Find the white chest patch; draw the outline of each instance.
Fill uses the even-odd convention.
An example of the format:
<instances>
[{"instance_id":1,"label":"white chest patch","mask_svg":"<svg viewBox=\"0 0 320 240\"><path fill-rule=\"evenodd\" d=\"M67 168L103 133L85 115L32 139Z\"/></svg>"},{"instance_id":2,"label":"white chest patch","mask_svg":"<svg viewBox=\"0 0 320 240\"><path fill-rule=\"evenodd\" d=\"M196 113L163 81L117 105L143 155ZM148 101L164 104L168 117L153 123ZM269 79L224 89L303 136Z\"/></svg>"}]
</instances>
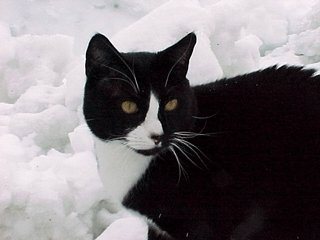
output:
<instances>
[{"instance_id":1,"label":"white chest patch","mask_svg":"<svg viewBox=\"0 0 320 240\"><path fill-rule=\"evenodd\" d=\"M100 177L105 187L108 194L113 200L121 202L128 192L137 182L145 172L151 162L152 156L147 156L140 154L132 149L141 150L146 150L155 148L157 145L153 139L152 141L152 136L157 135L159 136L163 134L163 131L161 123L158 118L159 107L159 103L154 95L151 94L150 99L149 108L144 121L126 136L126 142L116 140L105 142L95 137L95 145L98 162Z\"/></svg>"},{"instance_id":2,"label":"white chest patch","mask_svg":"<svg viewBox=\"0 0 320 240\"><path fill-rule=\"evenodd\" d=\"M125 146L119 141L115 141L105 142L95 137L95 145L98 162L98 171L103 184L105 188L107 193L113 200L121 202L130 189L134 186L141 177L149 165L152 157L139 154Z\"/></svg>"}]
</instances>

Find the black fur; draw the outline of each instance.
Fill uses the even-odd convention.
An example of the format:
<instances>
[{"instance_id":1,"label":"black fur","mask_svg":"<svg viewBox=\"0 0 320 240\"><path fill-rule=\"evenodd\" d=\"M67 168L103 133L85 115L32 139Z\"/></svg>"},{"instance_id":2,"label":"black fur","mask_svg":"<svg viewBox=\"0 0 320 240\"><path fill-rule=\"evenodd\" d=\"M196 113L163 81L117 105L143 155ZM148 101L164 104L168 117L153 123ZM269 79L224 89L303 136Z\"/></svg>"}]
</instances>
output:
<instances>
[{"instance_id":1,"label":"black fur","mask_svg":"<svg viewBox=\"0 0 320 240\"><path fill-rule=\"evenodd\" d=\"M166 146L170 145L170 138L175 131L187 131L202 133L186 140L203 151L195 153L188 147L184 148L194 164L182 153L175 149L187 174L180 177L176 160L172 152L164 149L156 155L145 175L128 194L123 203L126 207L136 210L152 219L161 229L177 240L189 239L194 240L266 240L277 239L281 240L298 239L316 240L320 238L320 76L314 76L314 70L304 70L300 67L273 67L260 71L191 88L185 76L195 40L195 35L190 34L177 44L162 52L121 54L122 58L132 67L134 58L134 70L143 90L138 94L132 94L132 89L124 84L117 82L112 85L106 76L117 75L114 71L106 70L101 64L97 64L101 59L89 55L93 52L92 41L87 53L87 81L84 105L84 111L87 122L93 133L106 140L125 133L126 129L131 128L143 121L147 107L146 102L152 89L162 101L174 97L178 98L181 105L178 111L166 115L161 109L159 114L166 136ZM122 99L129 96L135 97L141 102L142 110L137 116L127 119L113 107L117 98ZM96 48L102 49L102 64L111 63L126 74L130 74L117 57L108 58L114 54L104 45ZM170 77L168 83L168 88L163 88L167 73L182 55L181 61ZM150 239L158 239L151 229L149 235ZM104 38L98 43L111 43ZM111 95L118 93L117 97Z\"/></svg>"},{"instance_id":2,"label":"black fur","mask_svg":"<svg viewBox=\"0 0 320 240\"><path fill-rule=\"evenodd\" d=\"M90 128L95 135L102 139L110 139L125 135L144 120L148 107L151 90L161 101L161 108L159 113L159 117L162 121L163 127L166 133L162 140L168 145L168 138L174 131L190 128L193 123L192 114L195 110L195 105L192 91L189 86L189 82L185 78L189 61L195 41L195 35L191 34L172 47L162 52L156 54L148 53L130 53L120 54L104 36L97 33L90 42L87 52L86 69L87 80L85 88L84 109L83 107L85 117ZM139 113L130 115L124 113L119 106L125 100L132 100L138 103L139 109ZM174 114L168 113L163 113L164 103L174 96L179 100L179 109ZM138 82L138 87L134 87L124 80L134 77L134 73ZM164 84L171 69L172 70L169 77L167 86ZM185 121L180 121L181 115Z\"/></svg>"}]
</instances>

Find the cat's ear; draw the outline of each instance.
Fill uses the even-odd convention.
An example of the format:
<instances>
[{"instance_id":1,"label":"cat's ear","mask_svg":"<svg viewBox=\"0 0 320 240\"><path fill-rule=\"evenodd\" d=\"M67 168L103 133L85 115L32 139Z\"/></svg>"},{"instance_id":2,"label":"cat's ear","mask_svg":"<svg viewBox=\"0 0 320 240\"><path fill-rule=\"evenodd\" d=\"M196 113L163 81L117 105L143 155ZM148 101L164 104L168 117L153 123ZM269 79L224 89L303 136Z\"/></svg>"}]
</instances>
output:
<instances>
[{"instance_id":1,"label":"cat's ear","mask_svg":"<svg viewBox=\"0 0 320 240\"><path fill-rule=\"evenodd\" d=\"M121 54L118 51L104 35L98 33L98 34L94 35L90 41L86 52L86 63L85 65L87 78L91 75L92 71L95 70L103 69L107 67L112 63L116 62L117 61L121 58Z\"/></svg>"},{"instance_id":2,"label":"cat's ear","mask_svg":"<svg viewBox=\"0 0 320 240\"><path fill-rule=\"evenodd\" d=\"M164 59L169 59L171 60L169 61L173 63L173 68L179 68L186 76L187 72L190 58L192 54L194 47L196 43L196 35L192 32L187 35L175 44L161 52L160 51L160 55L164 56Z\"/></svg>"}]
</instances>

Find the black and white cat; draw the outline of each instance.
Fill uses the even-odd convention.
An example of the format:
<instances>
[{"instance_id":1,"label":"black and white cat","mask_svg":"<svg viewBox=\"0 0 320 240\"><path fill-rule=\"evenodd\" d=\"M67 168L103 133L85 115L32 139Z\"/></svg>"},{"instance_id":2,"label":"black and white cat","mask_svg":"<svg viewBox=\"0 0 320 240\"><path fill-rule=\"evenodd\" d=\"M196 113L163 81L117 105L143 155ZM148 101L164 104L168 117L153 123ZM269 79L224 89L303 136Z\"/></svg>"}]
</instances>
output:
<instances>
[{"instance_id":1,"label":"black and white cat","mask_svg":"<svg viewBox=\"0 0 320 240\"><path fill-rule=\"evenodd\" d=\"M97 34L91 40L86 53L86 68L87 82L85 87L84 112L87 123L95 137L99 171L104 185L116 201L150 219L149 239L234 240L288 240L299 239L320 240L320 77L315 75L313 70L305 70L300 67L272 67L256 72L191 88L186 77L189 60L196 42L196 35L191 33L174 45L160 52L119 53L104 35Z\"/></svg>"}]
</instances>

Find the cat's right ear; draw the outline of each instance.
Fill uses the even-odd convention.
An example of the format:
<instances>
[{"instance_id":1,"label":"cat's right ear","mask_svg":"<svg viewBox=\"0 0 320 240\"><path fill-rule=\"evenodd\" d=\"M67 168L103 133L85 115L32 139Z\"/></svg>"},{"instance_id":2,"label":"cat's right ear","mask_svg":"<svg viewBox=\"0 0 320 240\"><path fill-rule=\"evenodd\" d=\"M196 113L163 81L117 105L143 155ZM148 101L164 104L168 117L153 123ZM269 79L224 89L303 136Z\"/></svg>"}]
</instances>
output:
<instances>
[{"instance_id":1,"label":"cat's right ear","mask_svg":"<svg viewBox=\"0 0 320 240\"><path fill-rule=\"evenodd\" d=\"M175 44L159 53L163 58L167 60L168 59L172 62L174 63L171 70L170 69L171 72L173 68L177 69L181 71L183 75L186 75L187 73L189 62L191 56L195 45L196 43L196 37L195 33L192 32L187 35Z\"/></svg>"},{"instance_id":2,"label":"cat's right ear","mask_svg":"<svg viewBox=\"0 0 320 240\"><path fill-rule=\"evenodd\" d=\"M118 51L104 35L98 33L98 34L94 35L90 41L86 52L86 61L85 66L87 78L93 74L97 71L103 69L107 70L106 68L117 59L118 59L122 56L121 55Z\"/></svg>"}]
</instances>

